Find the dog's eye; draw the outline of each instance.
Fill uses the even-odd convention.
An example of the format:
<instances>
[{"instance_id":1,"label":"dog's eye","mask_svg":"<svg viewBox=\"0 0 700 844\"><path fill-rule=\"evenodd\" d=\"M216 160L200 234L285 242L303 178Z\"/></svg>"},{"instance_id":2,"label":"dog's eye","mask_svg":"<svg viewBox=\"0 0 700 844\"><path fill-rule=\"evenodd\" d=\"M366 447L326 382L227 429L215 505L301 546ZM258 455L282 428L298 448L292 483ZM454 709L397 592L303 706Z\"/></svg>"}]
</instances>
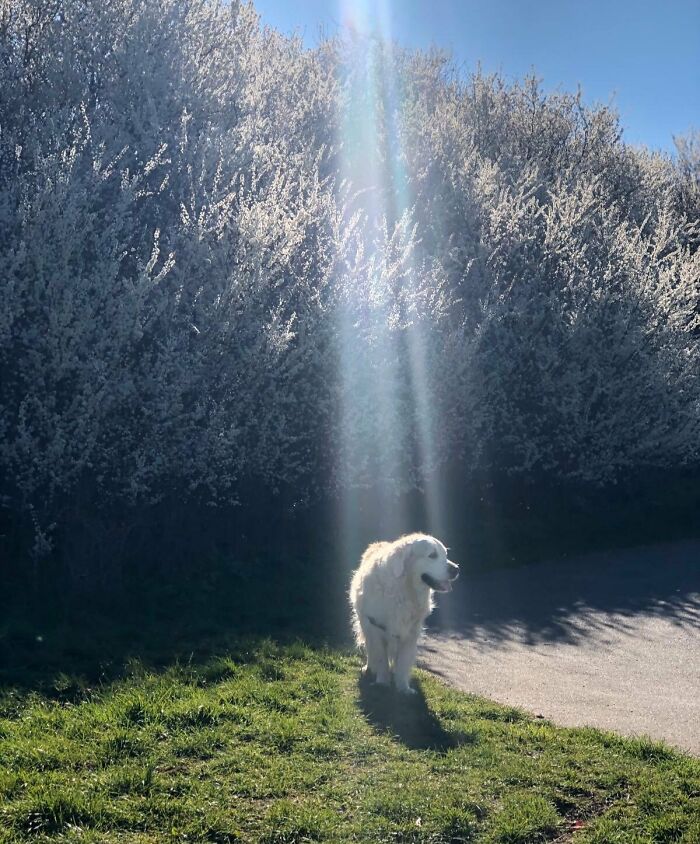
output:
<instances>
[{"instance_id":1,"label":"dog's eye","mask_svg":"<svg viewBox=\"0 0 700 844\"><path fill-rule=\"evenodd\" d=\"M430 559L435 559L439 556L438 555L437 551L433 551L428 555Z\"/></svg>"}]
</instances>

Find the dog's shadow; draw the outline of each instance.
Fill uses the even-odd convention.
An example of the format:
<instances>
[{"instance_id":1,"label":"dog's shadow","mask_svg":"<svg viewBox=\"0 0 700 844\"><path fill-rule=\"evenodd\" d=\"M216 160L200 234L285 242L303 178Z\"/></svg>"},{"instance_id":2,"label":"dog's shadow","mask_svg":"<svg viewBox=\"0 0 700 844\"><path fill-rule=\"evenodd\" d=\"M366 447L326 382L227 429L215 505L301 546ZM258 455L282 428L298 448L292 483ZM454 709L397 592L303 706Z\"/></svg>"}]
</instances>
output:
<instances>
[{"instance_id":1,"label":"dog's shadow","mask_svg":"<svg viewBox=\"0 0 700 844\"><path fill-rule=\"evenodd\" d=\"M360 675L358 705L365 718L372 727L379 732L391 735L411 750L431 750L442 753L459 746L476 742L475 735L464 733L451 733L446 731L435 714L429 708L419 680L414 678L412 685L416 693L411 695L399 693L392 687L377 685L366 675Z\"/></svg>"}]
</instances>

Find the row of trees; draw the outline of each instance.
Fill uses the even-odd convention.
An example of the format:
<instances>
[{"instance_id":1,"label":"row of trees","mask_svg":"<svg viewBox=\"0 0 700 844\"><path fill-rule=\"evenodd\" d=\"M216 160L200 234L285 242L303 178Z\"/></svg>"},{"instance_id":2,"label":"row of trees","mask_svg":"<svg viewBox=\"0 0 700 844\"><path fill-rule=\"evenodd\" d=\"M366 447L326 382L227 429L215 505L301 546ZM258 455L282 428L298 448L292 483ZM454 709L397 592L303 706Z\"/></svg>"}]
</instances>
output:
<instances>
[{"instance_id":1,"label":"row of trees","mask_svg":"<svg viewBox=\"0 0 700 844\"><path fill-rule=\"evenodd\" d=\"M245 489L292 490L301 498L379 479L403 491L419 485L449 458L461 457L466 475L479 468L601 483L645 467L673 468L697 462L700 439L700 252L698 160L692 139L682 142L677 160L624 144L615 114L605 107L586 107L579 95L545 94L534 78L508 85L498 77L456 75L447 57L337 38L310 49L261 26L253 6L202 0L17 0L0 11L0 504L7 535L36 556L58 550L81 557L68 538L87 533L104 546L106 525L127 528L163 502L250 505ZM362 113L371 117L372 132L353 130Z\"/></svg>"}]
</instances>

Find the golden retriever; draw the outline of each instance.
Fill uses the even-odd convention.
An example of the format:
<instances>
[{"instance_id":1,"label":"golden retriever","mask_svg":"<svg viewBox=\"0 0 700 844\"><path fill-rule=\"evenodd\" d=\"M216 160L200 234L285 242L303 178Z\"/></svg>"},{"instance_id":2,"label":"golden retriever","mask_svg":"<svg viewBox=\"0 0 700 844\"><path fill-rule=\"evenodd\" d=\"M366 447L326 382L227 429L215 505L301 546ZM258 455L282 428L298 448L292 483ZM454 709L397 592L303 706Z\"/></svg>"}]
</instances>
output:
<instances>
[{"instance_id":1,"label":"golden retriever","mask_svg":"<svg viewBox=\"0 0 700 844\"><path fill-rule=\"evenodd\" d=\"M433 608L433 591L448 592L452 587L451 583L458 575L458 565L447 559L447 550L441 542L431 536L417 533L401 537L393 542L375 542L367 548L352 579L349 596L353 614L353 625L358 646L363 646L368 660L362 671L373 676L376 684L390 685L392 674L396 690L405 693L414 693L409 684L411 671L416 659L417 643L425 620Z\"/></svg>"}]
</instances>

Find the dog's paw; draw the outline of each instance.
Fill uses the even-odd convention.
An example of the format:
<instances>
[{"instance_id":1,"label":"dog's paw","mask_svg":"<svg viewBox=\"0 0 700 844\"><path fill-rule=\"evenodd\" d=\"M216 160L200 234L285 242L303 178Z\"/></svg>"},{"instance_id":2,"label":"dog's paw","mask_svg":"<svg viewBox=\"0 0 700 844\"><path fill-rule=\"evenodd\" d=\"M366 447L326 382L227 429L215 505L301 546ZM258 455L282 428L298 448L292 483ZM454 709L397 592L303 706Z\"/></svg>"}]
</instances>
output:
<instances>
[{"instance_id":1,"label":"dog's paw","mask_svg":"<svg viewBox=\"0 0 700 844\"><path fill-rule=\"evenodd\" d=\"M402 686L397 686L397 691L401 694L409 695L413 695L417 694L416 690L408 685Z\"/></svg>"},{"instance_id":2,"label":"dog's paw","mask_svg":"<svg viewBox=\"0 0 700 844\"><path fill-rule=\"evenodd\" d=\"M359 684L364 687L369 687L374 685L376 677L374 673L365 666L360 673L359 680Z\"/></svg>"}]
</instances>

